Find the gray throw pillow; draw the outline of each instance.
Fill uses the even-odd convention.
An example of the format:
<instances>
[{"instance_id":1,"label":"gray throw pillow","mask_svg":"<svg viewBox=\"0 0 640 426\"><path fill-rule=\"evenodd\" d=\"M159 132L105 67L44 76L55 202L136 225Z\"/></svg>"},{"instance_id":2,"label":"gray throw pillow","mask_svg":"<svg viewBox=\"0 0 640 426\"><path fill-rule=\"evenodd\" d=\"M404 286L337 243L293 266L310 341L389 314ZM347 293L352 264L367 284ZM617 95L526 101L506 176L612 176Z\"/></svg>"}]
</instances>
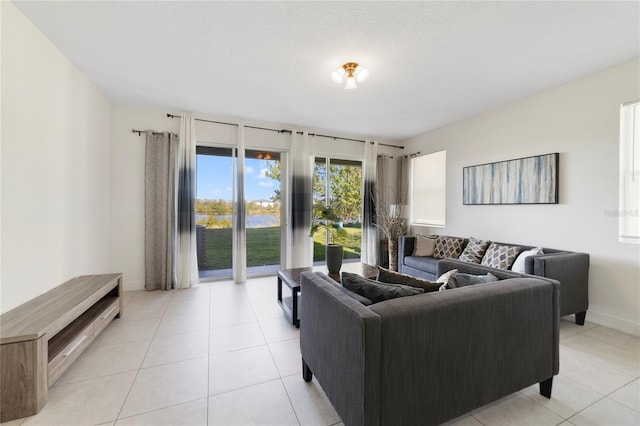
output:
<instances>
[{"instance_id":1,"label":"gray throw pillow","mask_svg":"<svg viewBox=\"0 0 640 426\"><path fill-rule=\"evenodd\" d=\"M498 281L498 278L494 275L490 273L483 275L476 275L461 273L457 273L450 277L447 284L447 288L451 289L456 288L472 285L485 283Z\"/></svg>"},{"instance_id":2,"label":"gray throw pillow","mask_svg":"<svg viewBox=\"0 0 640 426\"><path fill-rule=\"evenodd\" d=\"M415 243L414 250L412 256L423 256L432 257L433 255L436 243L438 236L426 236L418 234L415 239Z\"/></svg>"},{"instance_id":3,"label":"gray throw pillow","mask_svg":"<svg viewBox=\"0 0 640 426\"><path fill-rule=\"evenodd\" d=\"M367 279L355 274L342 272L342 285L348 289L368 299L373 303L377 303L386 300L395 298L420 294L424 293L424 289L396 284L383 283Z\"/></svg>"},{"instance_id":4,"label":"gray throw pillow","mask_svg":"<svg viewBox=\"0 0 640 426\"><path fill-rule=\"evenodd\" d=\"M442 284L419 278L389 270L382 267L378 266L378 270L377 281L385 283L398 284L424 289L425 292L437 291Z\"/></svg>"}]
</instances>

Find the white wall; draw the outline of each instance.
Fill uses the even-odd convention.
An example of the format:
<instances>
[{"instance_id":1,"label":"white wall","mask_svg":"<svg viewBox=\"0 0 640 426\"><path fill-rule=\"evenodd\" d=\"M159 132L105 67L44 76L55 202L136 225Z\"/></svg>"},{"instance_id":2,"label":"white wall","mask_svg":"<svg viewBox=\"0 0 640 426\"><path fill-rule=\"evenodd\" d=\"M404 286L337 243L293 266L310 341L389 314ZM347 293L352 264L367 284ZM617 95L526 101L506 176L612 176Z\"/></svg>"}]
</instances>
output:
<instances>
[{"instance_id":1,"label":"white wall","mask_svg":"<svg viewBox=\"0 0 640 426\"><path fill-rule=\"evenodd\" d=\"M2 23L2 79L1 232L2 253L1 264L1 311L5 312L39 295L77 275L108 272L109 256L109 137L110 105L101 94L11 2L2 1Z\"/></svg>"},{"instance_id":2,"label":"white wall","mask_svg":"<svg viewBox=\"0 0 640 426\"><path fill-rule=\"evenodd\" d=\"M447 204L445 229L415 228L418 233L438 233L457 236L474 236L479 238L587 252L591 257L588 320L638 335L640 331L640 246L618 242L618 217L614 213L618 208L618 178L619 110L620 104L640 97L640 61L633 61L542 93L501 108L463 120L406 141L406 151L426 153L447 149ZM462 206L462 168L468 166L552 152L560 152L560 201L559 205Z\"/></svg>"}]
</instances>

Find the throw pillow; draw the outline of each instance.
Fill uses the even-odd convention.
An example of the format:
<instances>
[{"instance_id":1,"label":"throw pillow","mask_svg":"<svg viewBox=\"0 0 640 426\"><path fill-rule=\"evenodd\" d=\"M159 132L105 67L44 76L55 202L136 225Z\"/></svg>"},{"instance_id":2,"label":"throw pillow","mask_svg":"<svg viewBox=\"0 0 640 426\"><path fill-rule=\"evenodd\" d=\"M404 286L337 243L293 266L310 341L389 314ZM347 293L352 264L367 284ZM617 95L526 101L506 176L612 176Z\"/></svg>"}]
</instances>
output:
<instances>
[{"instance_id":1,"label":"throw pillow","mask_svg":"<svg viewBox=\"0 0 640 426\"><path fill-rule=\"evenodd\" d=\"M481 262L482 265L499 269L509 269L520 251L520 246L511 246L491 243L488 248Z\"/></svg>"},{"instance_id":2,"label":"throw pillow","mask_svg":"<svg viewBox=\"0 0 640 426\"><path fill-rule=\"evenodd\" d=\"M490 273L483 275L476 275L461 273L457 273L452 276L448 281L447 286L448 289L458 288L478 284L498 281L498 277Z\"/></svg>"},{"instance_id":3,"label":"throw pillow","mask_svg":"<svg viewBox=\"0 0 640 426\"><path fill-rule=\"evenodd\" d=\"M389 270L378 266L378 270L377 281L387 283L405 285L418 288L422 288L426 292L437 291L441 284L438 283L404 274Z\"/></svg>"},{"instance_id":4,"label":"throw pillow","mask_svg":"<svg viewBox=\"0 0 640 426\"><path fill-rule=\"evenodd\" d=\"M356 293L351 291L339 283L334 281L335 280L331 280L335 287L352 298L366 306L373 304L370 300Z\"/></svg>"},{"instance_id":5,"label":"throw pillow","mask_svg":"<svg viewBox=\"0 0 640 426\"><path fill-rule=\"evenodd\" d=\"M459 259L464 261L476 263L480 263L483 257L490 242L477 239L471 236L468 243L465 248L463 252L459 257Z\"/></svg>"},{"instance_id":6,"label":"throw pillow","mask_svg":"<svg viewBox=\"0 0 640 426\"><path fill-rule=\"evenodd\" d=\"M524 251L519 255L513 264L511 270L515 272L526 273L526 269L525 266L526 262L526 258L531 257L529 256L544 254L542 247L537 247L532 249Z\"/></svg>"},{"instance_id":7,"label":"throw pillow","mask_svg":"<svg viewBox=\"0 0 640 426\"><path fill-rule=\"evenodd\" d=\"M443 290L447 289L447 285L452 276L456 275L459 271L457 269L453 269L443 274L439 277L437 278L436 282L441 284L440 288L439 286L439 291L443 291Z\"/></svg>"},{"instance_id":8,"label":"throw pillow","mask_svg":"<svg viewBox=\"0 0 640 426\"><path fill-rule=\"evenodd\" d=\"M433 257L437 259L452 258L458 258L463 249L464 239L451 237L447 237L439 236L436 241L436 244L434 250Z\"/></svg>"},{"instance_id":9,"label":"throw pillow","mask_svg":"<svg viewBox=\"0 0 640 426\"><path fill-rule=\"evenodd\" d=\"M438 236L432 236L416 235L414 250L412 256L425 256L432 257L434 252L435 247Z\"/></svg>"},{"instance_id":10,"label":"throw pillow","mask_svg":"<svg viewBox=\"0 0 640 426\"><path fill-rule=\"evenodd\" d=\"M369 299L373 303L377 303L386 300L395 298L420 294L424 293L423 289L403 285L382 283L359 276L360 275L342 272L342 285L348 289L360 295Z\"/></svg>"}]
</instances>

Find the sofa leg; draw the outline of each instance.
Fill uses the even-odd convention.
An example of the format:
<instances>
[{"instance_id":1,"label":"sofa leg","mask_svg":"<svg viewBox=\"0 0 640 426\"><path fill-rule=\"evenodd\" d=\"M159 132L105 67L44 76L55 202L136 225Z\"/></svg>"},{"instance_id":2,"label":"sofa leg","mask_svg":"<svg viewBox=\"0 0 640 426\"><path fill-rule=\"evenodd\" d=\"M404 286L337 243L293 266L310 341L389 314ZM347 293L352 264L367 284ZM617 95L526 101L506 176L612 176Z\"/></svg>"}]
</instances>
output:
<instances>
[{"instance_id":1,"label":"sofa leg","mask_svg":"<svg viewBox=\"0 0 640 426\"><path fill-rule=\"evenodd\" d=\"M577 325L584 326L586 314L586 311L581 311L583 312L579 312L575 313L575 322Z\"/></svg>"},{"instance_id":2,"label":"sofa leg","mask_svg":"<svg viewBox=\"0 0 640 426\"><path fill-rule=\"evenodd\" d=\"M544 396L549 399L551 398L552 386L553 381L553 377L550 378L539 383L540 394Z\"/></svg>"},{"instance_id":3,"label":"sofa leg","mask_svg":"<svg viewBox=\"0 0 640 426\"><path fill-rule=\"evenodd\" d=\"M302 359L302 372L303 378L306 382L310 382L311 381L313 376L312 372L309 367L306 363L303 357Z\"/></svg>"}]
</instances>

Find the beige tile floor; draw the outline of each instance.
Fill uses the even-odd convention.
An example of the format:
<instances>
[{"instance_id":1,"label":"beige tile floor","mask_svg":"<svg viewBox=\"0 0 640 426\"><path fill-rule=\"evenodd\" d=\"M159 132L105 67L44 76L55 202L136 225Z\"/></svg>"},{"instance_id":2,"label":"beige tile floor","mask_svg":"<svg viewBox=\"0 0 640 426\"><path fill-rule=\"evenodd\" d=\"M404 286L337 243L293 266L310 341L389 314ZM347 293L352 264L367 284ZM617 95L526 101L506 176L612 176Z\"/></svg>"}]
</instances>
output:
<instances>
[{"instance_id":1,"label":"beige tile floor","mask_svg":"<svg viewBox=\"0 0 640 426\"><path fill-rule=\"evenodd\" d=\"M96 341L50 390L49 402L38 415L6 423L13 425L341 425L339 417L316 382L304 383L300 373L299 330L289 325L275 301L276 278L250 279L245 285L237 285L227 281L205 284L186 290L125 293L125 316L114 321ZM560 373L554 381L553 397L549 400L540 396L535 385L472 412L449 423L459 425L640 425L640 338L589 323L583 327L575 326L568 317L561 322Z\"/></svg>"}]
</instances>

